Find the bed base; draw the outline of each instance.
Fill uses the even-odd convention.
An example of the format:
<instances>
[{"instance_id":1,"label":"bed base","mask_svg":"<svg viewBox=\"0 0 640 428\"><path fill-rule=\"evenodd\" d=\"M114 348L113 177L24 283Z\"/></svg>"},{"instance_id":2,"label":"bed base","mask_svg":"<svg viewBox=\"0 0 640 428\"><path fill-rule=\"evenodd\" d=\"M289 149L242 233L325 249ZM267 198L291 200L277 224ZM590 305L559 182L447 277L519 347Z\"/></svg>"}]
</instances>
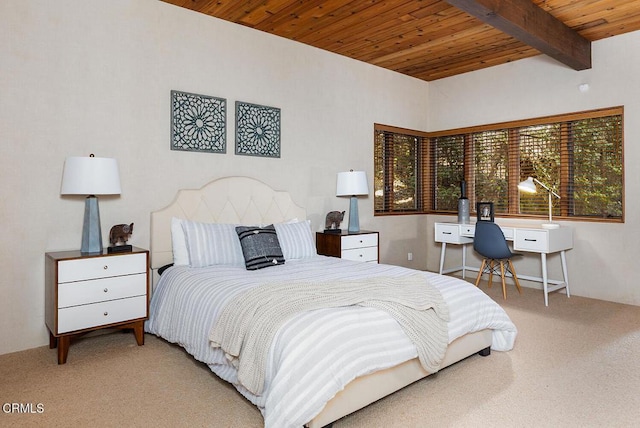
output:
<instances>
[{"instance_id":1,"label":"bed base","mask_svg":"<svg viewBox=\"0 0 640 428\"><path fill-rule=\"evenodd\" d=\"M415 358L397 366L356 378L330 400L318 415L305 426L309 428L317 428L329 426L335 421L403 388L408 385L429 375L422 367L419 361ZM490 356L490 348L492 341L492 334L490 330L482 330L461 337L452 342L448 347L440 369L442 369L477 353L483 356Z\"/></svg>"}]
</instances>

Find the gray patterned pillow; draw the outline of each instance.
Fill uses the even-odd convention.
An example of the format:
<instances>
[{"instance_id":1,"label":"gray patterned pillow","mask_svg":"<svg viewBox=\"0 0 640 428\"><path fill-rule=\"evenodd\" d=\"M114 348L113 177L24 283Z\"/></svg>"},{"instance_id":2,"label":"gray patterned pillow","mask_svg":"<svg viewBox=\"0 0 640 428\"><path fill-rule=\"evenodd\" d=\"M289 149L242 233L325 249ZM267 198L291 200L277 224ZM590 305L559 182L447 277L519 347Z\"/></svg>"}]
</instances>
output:
<instances>
[{"instance_id":1,"label":"gray patterned pillow","mask_svg":"<svg viewBox=\"0 0 640 428\"><path fill-rule=\"evenodd\" d=\"M284 264L285 262L276 231L273 224L265 227L239 226L235 228L238 235L245 261L246 270L255 270L277 265Z\"/></svg>"}]
</instances>

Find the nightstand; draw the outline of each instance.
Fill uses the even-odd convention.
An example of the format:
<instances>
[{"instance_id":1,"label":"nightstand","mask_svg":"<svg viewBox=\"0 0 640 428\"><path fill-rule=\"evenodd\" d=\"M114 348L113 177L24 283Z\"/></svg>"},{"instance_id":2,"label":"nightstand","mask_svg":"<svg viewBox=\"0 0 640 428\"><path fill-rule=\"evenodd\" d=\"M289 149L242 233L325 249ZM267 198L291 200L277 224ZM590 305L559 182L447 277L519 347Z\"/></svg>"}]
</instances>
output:
<instances>
[{"instance_id":1,"label":"nightstand","mask_svg":"<svg viewBox=\"0 0 640 428\"><path fill-rule=\"evenodd\" d=\"M318 254L342 258L350 260L377 263L379 259L379 246L378 248L379 232L361 230L360 232L354 233L348 233L346 230L341 233L319 232L316 233L316 246Z\"/></svg>"},{"instance_id":2,"label":"nightstand","mask_svg":"<svg viewBox=\"0 0 640 428\"><path fill-rule=\"evenodd\" d=\"M45 254L45 322L50 334L50 349L58 347L58 364L65 364L71 340L75 337L93 331L106 328L133 329L138 346L144 344L144 321L148 318L149 262L149 251L134 247L132 252L111 254L83 255L78 251L49 252Z\"/></svg>"}]
</instances>

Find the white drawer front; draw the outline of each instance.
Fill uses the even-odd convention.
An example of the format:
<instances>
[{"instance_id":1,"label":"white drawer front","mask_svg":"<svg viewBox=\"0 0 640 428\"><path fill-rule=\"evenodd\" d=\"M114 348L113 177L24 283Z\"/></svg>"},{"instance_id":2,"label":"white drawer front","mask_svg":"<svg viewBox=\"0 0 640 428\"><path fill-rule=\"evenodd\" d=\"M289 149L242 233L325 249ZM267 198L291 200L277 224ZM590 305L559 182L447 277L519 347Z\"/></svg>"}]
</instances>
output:
<instances>
[{"instance_id":1,"label":"white drawer front","mask_svg":"<svg viewBox=\"0 0 640 428\"><path fill-rule=\"evenodd\" d=\"M370 247L377 247L378 243L378 234L374 233L373 234L369 234L353 235L343 236L341 242L341 246L342 250L346 250L355 248Z\"/></svg>"},{"instance_id":2,"label":"white drawer front","mask_svg":"<svg viewBox=\"0 0 640 428\"><path fill-rule=\"evenodd\" d=\"M146 309L147 305L146 296L140 296L131 298L71 307L58 310L58 334L104 325L143 318L147 315Z\"/></svg>"},{"instance_id":3,"label":"white drawer front","mask_svg":"<svg viewBox=\"0 0 640 428\"><path fill-rule=\"evenodd\" d=\"M378 246L372 247L358 248L346 250L342 250L341 254L341 258L349 260L357 261L370 262L377 262L378 258Z\"/></svg>"},{"instance_id":4,"label":"white drawer front","mask_svg":"<svg viewBox=\"0 0 640 428\"><path fill-rule=\"evenodd\" d=\"M462 236L473 237L474 237L475 233L475 225L461 225L460 228L461 232L460 232Z\"/></svg>"},{"instance_id":5,"label":"white drawer front","mask_svg":"<svg viewBox=\"0 0 640 428\"><path fill-rule=\"evenodd\" d=\"M461 231L461 226L457 224L439 223L435 223L435 241L438 242L456 244L465 244L473 242L473 236L461 236ZM467 228L469 233L474 226L472 225L464 225L462 227Z\"/></svg>"},{"instance_id":6,"label":"white drawer front","mask_svg":"<svg viewBox=\"0 0 640 428\"><path fill-rule=\"evenodd\" d=\"M59 284L58 289L58 308L62 308L110 300L119 299L136 296L146 295L147 283L146 285L147 276L143 273L139 274L108 278Z\"/></svg>"},{"instance_id":7,"label":"white drawer front","mask_svg":"<svg viewBox=\"0 0 640 428\"><path fill-rule=\"evenodd\" d=\"M514 245L514 250L517 250L543 253L548 251L548 235L546 231L524 230L518 229L515 234Z\"/></svg>"},{"instance_id":8,"label":"white drawer front","mask_svg":"<svg viewBox=\"0 0 640 428\"><path fill-rule=\"evenodd\" d=\"M501 231L502 230L506 240L513 240L514 238L514 228L510 227L501 227Z\"/></svg>"},{"instance_id":9,"label":"white drawer front","mask_svg":"<svg viewBox=\"0 0 640 428\"><path fill-rule=\"evenodd\" d=\"M95 257L60 261L58 264L58 282L61 283L67 282L101 278L138 273L144 273L146 269L146 253L131 254L105 257Z\"/></svg>"},{"instance_id":10,"label":"white drawer front","mask_svg":"<svg viewBox=\"0 0 640 428\"><path fill-rule=\"evenodd\" d=\"M435 226L435 238L436 242L455 243L459 243L460 239L460 235L459 226L456 224L441 224L437 223Z\"/></svg>"}]
</instances>

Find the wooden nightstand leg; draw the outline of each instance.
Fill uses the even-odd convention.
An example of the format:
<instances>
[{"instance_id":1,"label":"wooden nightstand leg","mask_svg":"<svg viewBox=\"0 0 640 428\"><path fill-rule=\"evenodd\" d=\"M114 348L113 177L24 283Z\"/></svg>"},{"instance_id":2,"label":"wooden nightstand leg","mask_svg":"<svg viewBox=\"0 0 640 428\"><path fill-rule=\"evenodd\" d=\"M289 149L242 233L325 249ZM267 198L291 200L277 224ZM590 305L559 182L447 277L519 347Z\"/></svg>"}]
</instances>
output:
<instances>
[{"instance_id":1,"label":"wooden nightstand leg","mask_svg":"<svg viewBox=\"0 0 640 428\"><path fill-rule=\"evenodd\" d=\"M57 346L57 339L50 331L49 333L49 349L55 349Z\"/></svg>"},{"instance_id":2,"label":"wooden nightstand leg","mask_svg":"<svg viewBox=\"0 0 640 428\"><path fill-rule=\"evenodd\" d=\"M58 339L58 364L65 364L67 359L68 352L70 344L71 338L70 336L60 336Z\"/></svg>"},{"instance_id":3,"label":"wooden nightstand leg","mask_svg":"<svg viewBox=\"0 0 640 428\"><path fill-rule=\"evenodd\" d=\"M139 321L134 324L134 325L133 329L137 344L140 346L144 345L144 321Z\"/></svg>"}]
</instances>

